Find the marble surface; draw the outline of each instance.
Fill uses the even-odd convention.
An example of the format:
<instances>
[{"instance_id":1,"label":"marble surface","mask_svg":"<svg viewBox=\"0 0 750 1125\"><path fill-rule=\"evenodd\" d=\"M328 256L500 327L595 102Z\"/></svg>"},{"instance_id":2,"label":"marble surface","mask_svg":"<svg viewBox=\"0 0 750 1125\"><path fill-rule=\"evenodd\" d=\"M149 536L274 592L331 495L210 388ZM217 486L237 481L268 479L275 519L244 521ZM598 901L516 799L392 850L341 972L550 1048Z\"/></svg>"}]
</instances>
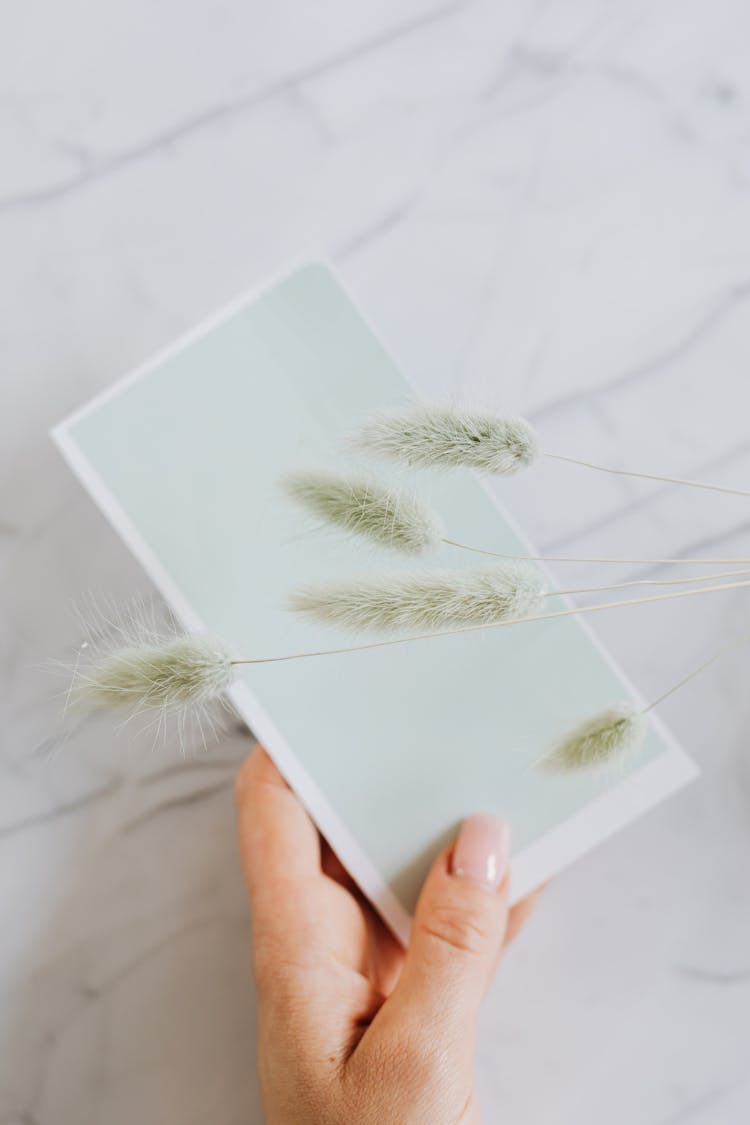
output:
<instances>
[{"instance_id":1,"label":"marble surface","mask_svg":"<svg viewBox=\"0 0 750 1125\"><path fill-rule=\"evenodd\" d=\"M750 487L750 12L743 0L404 0L243 1L35 0L6 9L1 46L0 274L2 281L0 456L0 918L0 1122L4 1125L238 1125L259 1121L247 917L233 837L232 778L251 741L237 729L182 762L175 740L130 739L106 716L63 733L46 661L68 659L81 633L70 602L154 596L142 573L58 459L45 434L50 424L234 294L303 252L328 253L423 391L525 412L541 429L548 450ZM702 779L557 879L500 977L483 1013L477 1066L487 1121L529 1125L733 1125L750 1118L750 892L750 770L745 652L716 664L662 712L704 771ZM549 466L505 493L535 542L552 554L749 554L750 510L746 501ZM743 592L599 616L597 629L645 694L653 697L750 621L749 597ZM663 568L630 565L606 571L613 578L667 576ZM580 566L575 580L601 581L601 568Z\"/></svg>"}]
</instances>

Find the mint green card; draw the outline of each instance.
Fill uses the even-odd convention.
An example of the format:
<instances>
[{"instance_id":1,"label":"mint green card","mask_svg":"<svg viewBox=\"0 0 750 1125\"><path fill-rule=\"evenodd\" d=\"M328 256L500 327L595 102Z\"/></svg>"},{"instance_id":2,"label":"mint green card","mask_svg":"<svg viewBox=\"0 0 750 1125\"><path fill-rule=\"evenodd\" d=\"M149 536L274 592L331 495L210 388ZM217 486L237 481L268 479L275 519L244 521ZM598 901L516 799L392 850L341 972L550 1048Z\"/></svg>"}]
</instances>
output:
<instances>
[{"instance_id":1,"label":"mint green card","mask_svg":"<svg viewBox=\"0 0 750 1125\"><path fill-rule=\"evenodd\" d=\"M291 467L351 467L345 439L371 412L406 402L411 394L407 381L328 266L311 263L262 291L243 297L88 404L54 430L54 438L77 475L148 572L187 630L206 629L225 639L239 656L250 658L330 648L365 640L300 619L286 609L287 596L301 584L403 567L403 562L311 525L284 497L277 481ZM632 690L580 617L571 617L354 653L244 668L231 692L234 705L276 761L352 874L398 935L405 940L417 893L432 856L454 834L461 819L475 811L499 812L511 822L514 844L512 894L517 899L692 777L696 769L654 717L643 750L621 771L559 777L533 768L539 756L568 728L605 706L633 697ZM450 475L421 474L416 487L441 514L452 538L509 553L529 554L529 545L476 476L460 472ZM425 565L476 567L476 557L447 546Z\"/></svg>"}]
</instances>

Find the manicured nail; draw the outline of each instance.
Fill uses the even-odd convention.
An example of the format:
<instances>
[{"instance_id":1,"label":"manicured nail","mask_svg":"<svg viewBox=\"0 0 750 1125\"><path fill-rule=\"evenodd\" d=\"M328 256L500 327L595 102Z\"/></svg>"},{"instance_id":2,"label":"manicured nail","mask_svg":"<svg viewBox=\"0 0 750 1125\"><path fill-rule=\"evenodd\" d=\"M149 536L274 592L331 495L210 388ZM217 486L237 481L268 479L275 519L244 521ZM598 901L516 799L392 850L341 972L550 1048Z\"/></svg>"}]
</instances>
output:
<instances>
[{"instance_id":1,"label":"manicured nail","mask_svg":"<svg viewBox=\"0 0 750 1125\"><path fill-rule=\"evenodd\" d=\"M498 889L506 873L509 855L510 834L508 825L498 817L487 814L477 814L464 821L454 848L452 860L452 873L459 878L484 886L494 891Z\"/></svg>"}]
</instances>

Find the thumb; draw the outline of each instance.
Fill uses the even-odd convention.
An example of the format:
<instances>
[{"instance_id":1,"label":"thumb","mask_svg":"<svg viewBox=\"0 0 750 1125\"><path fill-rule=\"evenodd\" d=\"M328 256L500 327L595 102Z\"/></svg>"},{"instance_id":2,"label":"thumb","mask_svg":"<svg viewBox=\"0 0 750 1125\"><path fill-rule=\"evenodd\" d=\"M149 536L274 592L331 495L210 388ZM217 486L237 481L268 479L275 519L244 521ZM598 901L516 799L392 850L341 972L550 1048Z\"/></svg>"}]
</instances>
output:
<instances>
[{"instance_id":1,"label":"thumb","mask_svg":"<svg viewBox=\"0 0 750 1125\"><path fill-rule=\"evenodd\" d=\"M389 1001L390 1015L403 1030L419 1028L429 1031L435 1048L473 1056L475 1023L479 1007L493 975L506 930L508 915L508 864L510 835L506 824L494 816L478 814L465 821L454 845L438 857L426 880L416 909L411 940L399 982Z\"/></svg>"}]
</instances>

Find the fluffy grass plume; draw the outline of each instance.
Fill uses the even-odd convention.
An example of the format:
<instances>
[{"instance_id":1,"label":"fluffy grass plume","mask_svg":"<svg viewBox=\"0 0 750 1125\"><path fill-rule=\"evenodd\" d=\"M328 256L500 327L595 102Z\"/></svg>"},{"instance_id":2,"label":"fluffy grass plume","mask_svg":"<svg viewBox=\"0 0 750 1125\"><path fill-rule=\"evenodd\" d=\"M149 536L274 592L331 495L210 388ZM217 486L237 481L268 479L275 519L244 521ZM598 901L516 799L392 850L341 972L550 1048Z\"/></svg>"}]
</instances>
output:
<instances>
[{"instance_id":1,"label":"fluffy grass plume","mask_svg":"<svg viewBox=\"0 0 750 1125\"><path fill-rule=\"evenodd\" d=\"M419 555L438 545L444 532L438 517L415 496L394 492L376 481L361 477L351 477L333 472L313 470L293 472L285 477L283 483L289 496L309 512L326 523L385 547L409 554Z\"/></svg>"},{"instance_id":2,"label":"fluffy grass plume","mask_svg":"<svg viewBox=\"0 0 750 1125\"><path fill-rule=\"evenodd\" d=\"M552 772L576 772L610 764L618 764L639 747L645 735L645 720L642 712L631 704L621 704L609 708L586 720L556 745L542 760L543 767Z\"/></svg>"},{"instance_id":3,"label":"fluffy grass plume","mask_svg":"<svg viewBox=\"0 0 750 1125\"><path fill-rule=\"evenodd\" d=\"M521 418L496 416L488 413L438 407L418 405L404 410L376 415L355 434L354 441L357 446L377 456L398 461L413 467L467 467L499 475L513 475L532 463L538 455L538 442L534 430Z\"/></svg>"},{"instance_id":4,"label":"fluffy grass plume","mask_svg":"<svg viewBox=\"0 0 750 1125\"><path fill-rule=\"evenodd\" d=\"M532 614L540 607L544 594L541 578L536 569L520 564L509 564L479 571L431 571L423 573L398 574L343 583L323 584L302 589L293 596L290 608L304 613L319 621L352 630L397 630L432 629L453 625L489 624Z\"/></svg>"},{"instance_id":5,"label":"fluffy grass plume","mask_svg":"<svg viewBox=\"0 0 750 1125\"><path fill-rule=\"evenodd\" d=\"M93 658L88 666L77 668L74 687L76 695L98 706L126 705L137 711L145 708L180 709L203 705L218 696L232 681L232 669L229 652L219 640L203 635L169 636L158 641L152 639L147 643L129 643Z\"/></svg>"}]
</instances>

